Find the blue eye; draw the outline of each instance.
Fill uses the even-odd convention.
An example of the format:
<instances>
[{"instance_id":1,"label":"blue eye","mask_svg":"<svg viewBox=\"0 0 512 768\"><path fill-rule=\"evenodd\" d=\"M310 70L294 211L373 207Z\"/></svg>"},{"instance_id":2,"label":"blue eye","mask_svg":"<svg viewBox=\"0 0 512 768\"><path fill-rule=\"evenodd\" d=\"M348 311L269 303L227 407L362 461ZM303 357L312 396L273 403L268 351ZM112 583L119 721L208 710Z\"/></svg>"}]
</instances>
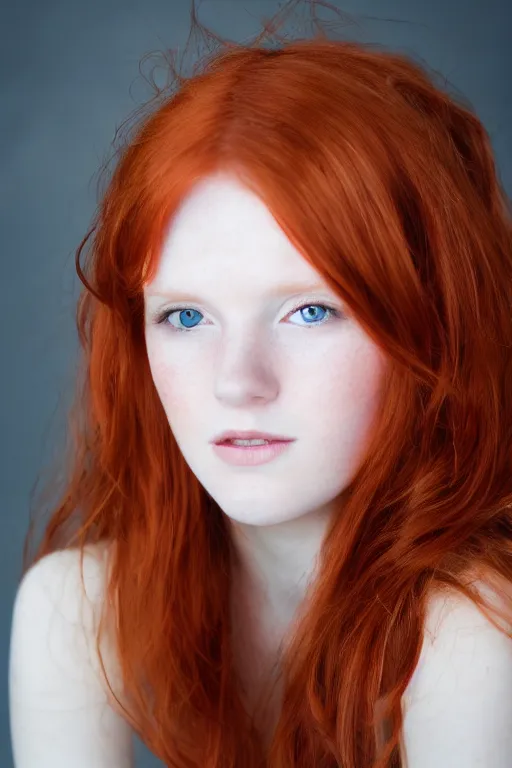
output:
<instances>
[{"instance_id":1,"label":"blue eye","mask_svg":"<svg viewBox=\"0 0 512 768\"><path fill-rule=\"evenodd\" d=\"M329 311L329 308L325 307L321 305L308 305L294 311L298 311L302 312L307 311L307 318L309 320L319 320L319 318L315 317L309 310L317 310L319 309L325 313ZM320 323L325 322L325 314L323 320L320 318ZM302 315L303 319L306 319L305 315Z\"/></svg>"},{"instance_id":2,"label":"blue eye","mask_svg":"<svg viewBox=\"0 0 512 768\"><path fill-rule=\"evenodd\" d=\"M185 328L177 328L173 326L174 329L179 331L186 330L196 327L192 324L196 318L190 315L201 315L201 313L196 310L189 308L184 309L178 308L179 309L170 310L165 312L161 319L161 322L164 322L169 319L170 316L174 314L179 313L180 317L180 321L185 325ZM188 325L189 322L192 325Z\"/></svg>"},{"instance_id":3,"label":"blue eye","mask_svg":"<svg viewBox=\"0 0 512 768\"><path fill-rule=\"evenodd\" d=\"M306 321L304 326L317 326L323 324L333 317L339 318L343 315L339 311L331 307L320 304L304 304L291 311L288 316L300 312L302 319ZM192 308L187 308L179 307L164 311L156 320L157 324L163 324L174 315L178 314L180 323L185 327L178 327L170 323L173 330L180 331L194 330L197 326L198 316L202 316L202 313ZM323 313L323 317L318 317L318 310Z\"/></svg>"}]
</instances>

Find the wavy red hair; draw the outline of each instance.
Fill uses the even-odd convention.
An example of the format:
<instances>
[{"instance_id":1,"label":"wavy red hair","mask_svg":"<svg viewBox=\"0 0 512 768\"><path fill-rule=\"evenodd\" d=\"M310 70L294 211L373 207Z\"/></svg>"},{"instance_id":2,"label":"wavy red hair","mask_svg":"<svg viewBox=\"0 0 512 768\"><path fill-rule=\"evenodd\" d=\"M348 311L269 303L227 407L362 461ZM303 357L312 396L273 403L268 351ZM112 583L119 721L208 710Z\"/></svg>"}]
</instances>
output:
<instances>
[{"instance_id":1,"label":"wavy red hair","mask_svg":"<svg viewBox=\"0 0 512 768\"><path fill-rule=\"evenodd\" d=\"M512 601L507 587L512 581L512 233L510 204L498 180L489 138L471 109L438 85L434 76L409 58L373 46L330 40L324 33L268 46L276 29L269 26L252 44L224 44L189 78L178 76L137 123L135 135L121 153L93 225L77 252L77 271L85 286L76 315L84 361L69 425L73 437L68 481L31 563L56 549L104 541L113 543L105 615L115 610L115 642L124 681L126 716L149 747L166 765L182 768L311 768L400 765L401 699L418 661L429 595L454 588L488 611L493 609L474 587L478 576L493 582L506 602L503 616L512 617ZM194 182L219 169L235 173L263 199L289 238L349 307L367 333L384 351L388 361L382 406L365 459L345 492L322 553L322 567L304 617L282 665L286 684L281 717L268 755L241 705L230 661L229 610L231 550L227 520L187 466L170 430L151 377L144 341L143 286L155 270L166 225ZM377 703L389 730L385 748L378 755L374 717ZM79 260L89 242L87 265Z\"/></svg>"}]
</instances>

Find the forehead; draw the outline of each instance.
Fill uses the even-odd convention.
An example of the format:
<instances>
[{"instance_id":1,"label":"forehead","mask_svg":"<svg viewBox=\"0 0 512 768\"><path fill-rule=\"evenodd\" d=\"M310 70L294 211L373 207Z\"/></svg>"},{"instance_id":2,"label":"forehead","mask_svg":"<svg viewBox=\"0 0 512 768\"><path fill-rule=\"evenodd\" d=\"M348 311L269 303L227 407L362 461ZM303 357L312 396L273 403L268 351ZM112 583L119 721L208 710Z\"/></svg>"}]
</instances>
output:
<instances>
[{"instance_id":1,"label":"forehead","mask_svg":"<svg viewBox=\"0 0 512 768\"><path fill-rule=\"evenodd\" d=\"M198 289L216 283L246 285L254 290L263 289L281 282L318 279L316 271L291 243L261 199L234 177L219 174L198 182L181 204L170 223L165 236L157 272L152 284L152 288L177 286L192 290L197 285Z\"/></svg>"}]
</instances>

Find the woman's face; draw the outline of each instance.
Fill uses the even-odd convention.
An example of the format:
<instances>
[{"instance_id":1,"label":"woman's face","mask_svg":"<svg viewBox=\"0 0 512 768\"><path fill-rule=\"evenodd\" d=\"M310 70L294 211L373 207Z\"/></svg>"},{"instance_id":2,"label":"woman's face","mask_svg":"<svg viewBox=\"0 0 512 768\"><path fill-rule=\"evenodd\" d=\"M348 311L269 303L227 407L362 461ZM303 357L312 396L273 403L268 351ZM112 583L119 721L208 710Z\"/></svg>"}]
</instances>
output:
<instances>
[{"instance_id":1,"label":"woman's face","mask_svg":"<svg viewBox=\"0 0 512 768\"><path fill-rule=\"evenodd\" d=\"M200 182L185 200L170 224L155 277L145 288L147 350L153 379L173 434L191 470L229 518L242 524L273 525L326 509L348 484L359 464L376 411L384 363L382 353L354 320L344 315L344 305L289 241L261 200L234 178L226 175L215 175ZM285 451L269 462L252 466L235 466L218 457L211 440L224 430L257 430L294 438ZM166 311L180 307L159 325L156 321Z\"/></svg>"}]
</instances>

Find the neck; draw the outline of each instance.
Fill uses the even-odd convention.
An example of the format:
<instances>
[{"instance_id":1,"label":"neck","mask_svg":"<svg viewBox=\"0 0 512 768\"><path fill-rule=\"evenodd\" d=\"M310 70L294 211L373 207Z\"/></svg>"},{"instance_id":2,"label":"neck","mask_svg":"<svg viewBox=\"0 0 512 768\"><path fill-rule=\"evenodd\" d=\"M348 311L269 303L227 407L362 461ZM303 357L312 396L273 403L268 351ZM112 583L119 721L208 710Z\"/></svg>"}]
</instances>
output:
<instances>
[{"instance_id":1,"label":"neck","mask_svg":"<svg viewBox=\"0 0 512 768\"><path fill-rule=\"evenodd\" d=\"M253 526L231 521L231 530L235 553L235 560L233 578L235 588L251 595L281 622L288 624L305 595L308 587L315 575L318 565L318 558L331 518L331 509L326 507L293 520L271 526Z\"/></svg>"}]
</instances>

